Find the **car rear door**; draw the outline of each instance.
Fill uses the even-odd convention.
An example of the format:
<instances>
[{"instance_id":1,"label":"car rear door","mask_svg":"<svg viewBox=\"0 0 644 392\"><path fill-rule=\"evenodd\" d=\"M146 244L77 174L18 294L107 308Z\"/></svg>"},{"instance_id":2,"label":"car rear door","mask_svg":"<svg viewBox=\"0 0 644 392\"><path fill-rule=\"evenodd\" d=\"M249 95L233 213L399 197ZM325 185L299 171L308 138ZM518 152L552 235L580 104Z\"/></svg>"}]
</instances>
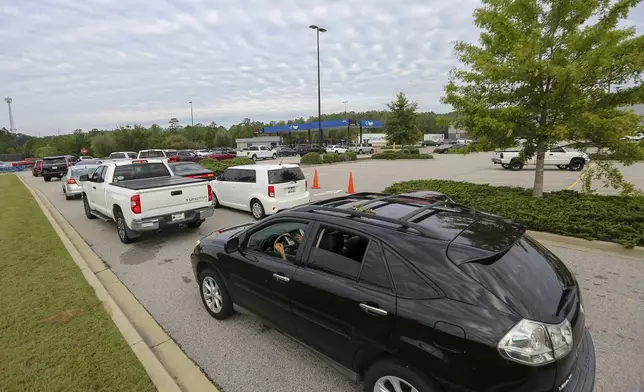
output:
<instances>
[{"instance_id":1,"label":"car rear door","mask_svg":"<svg viewBox=\"0 0 644 392\"><path fill-rule=\"evenodd\" d=\"M235 189L240 174L238 169L231 168L227 168L214 184L215 190L219 203L226 206L234 206L238 204Z\"/></svg>"},{"instance_id":2,"label":"car rear door","mask_svg":"<svg viewBox=\"0 0 644 392\"><path fill-rule=\"evenodd\" d=\"M332 225L320 224L315 227L313 236L309 236L306 263L296 271L291 281L291 303L296 334L303 341L346 367L353 368L353 359L364 349L376 347L384 349L393 328L396 311L396 300L384 262L382 249L379 241L349 228Z\"/></svg>"},{"instance_id":3,"label":"car rear door","mask_svg":"<svg viewBox=\"0 0 644 392\"><path fill-rule=\"evenodd\" d=\"M278 169L268 170L268 185L274 187L275 199L278 201L288 201L288 200L301 198L307 190L306 178L300 167L294 166L284 166Z\"/></svg>"}]
</instances>

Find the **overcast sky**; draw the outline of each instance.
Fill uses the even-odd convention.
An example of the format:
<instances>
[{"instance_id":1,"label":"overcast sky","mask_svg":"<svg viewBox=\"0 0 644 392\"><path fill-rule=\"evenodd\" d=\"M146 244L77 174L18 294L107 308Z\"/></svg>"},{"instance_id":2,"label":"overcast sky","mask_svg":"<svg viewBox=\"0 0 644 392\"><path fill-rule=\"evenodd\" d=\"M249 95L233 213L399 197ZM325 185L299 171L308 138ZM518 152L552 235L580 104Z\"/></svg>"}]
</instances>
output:
<instances>
[{"instance_id":1,"label":"overcast sky","mask_svg":"<svg viewBox=\"0 0 644 392\"><path fill-rule=\"evenodd\" d=\"M265 121L317 115L317 94L315 32L307 27L314 23L329 30L321 36L322 112L344 111L343 101L349 101L349 110L383 109L398 91L404 91L424 109L440 112L450 110L438 101L449 70L455 63L451 43L455 40L476 41L479 32L472 24L472 12L479 3L474 0L342 0L239 0L0 0L0 94L12 96L15 125L19 132L35 135L69 133L74 129L109 128L134 123L167 125L168 118L177 117L183 125L190 123L190 100L194 103L195 122L229 124L240 122L244 117ZM644 30L644 8L641 4L630 17L640 32ZM0 126L10 127L6 106L0 112Z\"/></svg>"}]
</instances>

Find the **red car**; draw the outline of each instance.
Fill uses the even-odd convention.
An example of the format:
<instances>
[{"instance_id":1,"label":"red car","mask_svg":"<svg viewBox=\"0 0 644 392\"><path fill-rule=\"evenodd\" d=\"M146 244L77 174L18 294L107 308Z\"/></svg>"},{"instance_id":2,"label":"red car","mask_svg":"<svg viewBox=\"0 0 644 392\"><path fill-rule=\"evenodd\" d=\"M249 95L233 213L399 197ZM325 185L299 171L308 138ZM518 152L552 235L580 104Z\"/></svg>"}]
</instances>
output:
<instances>
[{"instance_id":1,"label":"red car","mask_svg":"<svg viewBox=\"0 0 644 392\"><path fill-rule=\"evenodd\" d=\"M38 159L35 162L32 169L32 174L34 177L38 177L42 175L43 164L43 160Z\"/></svg>"},{"instance_id":2,"label":"red car","mask_svg":"<svg viewBox=\"0 0 644 392\"><path fill-rule=\"evenodd\" d=\"M198 162L203 158L201 156L197 155L194 151L190 150L179 150L168 155L168 162Z\"/></svg>"},{"instance_id":3,"label":"red car","mask_svg":"<svg viewBox=\"0 0 644 392\"><path fill-rule=\"evenodd\" d=\"M27 158L23 160L16 162L12 162L12 166L14 167L23 166L33 166L38 159L36 158Z\"/></svg>"},{"instance_id":4,"label":"red car","mask_svg":"<svg viewBox=\"0 0 644 392\"><path fill-rule=\"evenodd\" d=\"M236 154L229 153L222 150L213 150L207 157L208 159L223 160L231 159L236 158Z\"/></svg>"}]
</instances>

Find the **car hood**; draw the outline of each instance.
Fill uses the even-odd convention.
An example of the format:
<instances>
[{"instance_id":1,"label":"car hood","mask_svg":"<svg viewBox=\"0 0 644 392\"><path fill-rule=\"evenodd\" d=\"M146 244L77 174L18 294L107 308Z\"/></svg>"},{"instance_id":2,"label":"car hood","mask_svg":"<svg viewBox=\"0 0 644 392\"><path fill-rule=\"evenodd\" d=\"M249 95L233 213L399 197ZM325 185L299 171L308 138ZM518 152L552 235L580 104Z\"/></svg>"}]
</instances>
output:
<instances>
[{"instance_id":1,"label":"car hood","mask_svg":"<svg viewBox=\"0 0 644 392\"><path fill-rule=\"evenodd\" d=\"M210 240L214 242L225 242L234 235L239 233L254 225L254 221L242 224L233 226L217 230L213 232L209 235L202 240Z\"/></svg>"},{"instance_id":2,"label":"car hood","mask_svg":"<svg viewBox=\"0 0 644 392\"><path fill-rule=\"evenodd\" d=\"M554 324L561 322L576 304L579 294L577 283L572 274L560 259L542 245L527 236L522 236L507 250L491 257L461 264L459 268L503 301L524 318Z\"/></svg>"}]
</instances>

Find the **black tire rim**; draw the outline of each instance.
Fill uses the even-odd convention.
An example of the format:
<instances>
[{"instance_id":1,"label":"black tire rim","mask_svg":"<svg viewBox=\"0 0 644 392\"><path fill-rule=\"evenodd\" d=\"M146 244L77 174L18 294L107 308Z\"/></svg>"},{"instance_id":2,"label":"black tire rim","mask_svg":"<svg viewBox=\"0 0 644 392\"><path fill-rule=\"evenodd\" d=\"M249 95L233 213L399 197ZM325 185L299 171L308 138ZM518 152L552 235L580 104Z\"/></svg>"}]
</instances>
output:
<instances>
[{"instance_id":1,"label":"black tire rim","mask_svg":"<svg viewBox=\"0 0 644 392\"><path fill-rule=\"evenodd\" d=\"M520 165L522 164L518 162L514 162L512 165L512 168L519 169L520 169L522 165Z\"/></svg>"},{"instance_id":2,"label":"black tire rim","mask_svg":"<svg viewBox=\"0 0 644 392\"><path fill-rule=\"evenodd\" d=\"M581 163L576 161L576 162L571 163L571 167L574 171L578 171L581 167Z\"/></svg>"},{"instance_id":3,"label":"black tire rim","mask_svg":"<svg viewBox=\"0 0 644 392\"><path fill-rule=\"evenodd\" d=\"M118 234L120 238L125 239L126 237L124 220L123 219L120 215L117 219L117 228Z\"/></svg>"}]
</instances>

